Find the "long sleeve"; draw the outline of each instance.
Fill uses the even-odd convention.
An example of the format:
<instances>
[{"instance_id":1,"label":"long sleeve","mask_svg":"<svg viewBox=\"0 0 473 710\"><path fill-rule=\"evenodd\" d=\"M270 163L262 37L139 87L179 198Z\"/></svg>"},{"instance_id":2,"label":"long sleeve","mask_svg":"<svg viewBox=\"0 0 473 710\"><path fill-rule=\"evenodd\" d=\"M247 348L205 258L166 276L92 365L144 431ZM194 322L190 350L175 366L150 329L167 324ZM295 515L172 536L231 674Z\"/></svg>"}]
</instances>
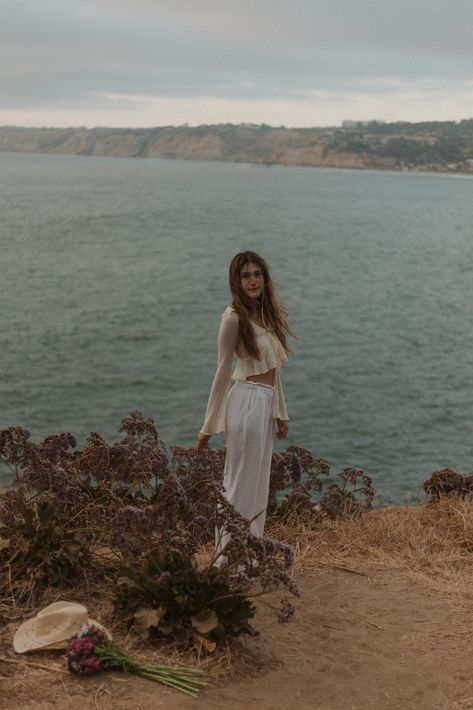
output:
<instances>
[{"instance_id":1,"label":"long sleeve","mask_svg":"<svg viewBox=\"0 0 473 710\"><path fill-rule=\"evenodd\" d=\"M275 414L276 418L283 420L289 420L289 416L288 416L282 384L280 374L278 369L276 375L276 380L275 385L277 393L277 410Z\"/></svg>"},{"instance_id":2,"label":"long sleeve","mask_svg":"<svg viewBox=\"0 0 473 710\"><path fill-rule=\"evenodd\" d=\"M204 424L200 432L207 435L217 434L225 431L225 420L227 400L231 379L233 356L238 343L238 317L233 311L225 311L222 316L218 336L218 361L217 368L212 385L206 411Z\"/></svg>"}]
</instances>

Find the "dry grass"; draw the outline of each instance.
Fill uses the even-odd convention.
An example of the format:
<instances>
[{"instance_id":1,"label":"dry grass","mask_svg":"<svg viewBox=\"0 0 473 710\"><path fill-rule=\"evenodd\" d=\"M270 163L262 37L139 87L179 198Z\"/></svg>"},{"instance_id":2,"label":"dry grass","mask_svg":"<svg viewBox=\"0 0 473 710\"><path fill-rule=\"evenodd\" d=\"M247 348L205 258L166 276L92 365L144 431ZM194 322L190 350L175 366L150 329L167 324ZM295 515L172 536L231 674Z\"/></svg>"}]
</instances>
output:
<instances>
[{"instance_id":1,"label":"dry grass","mask_svg":"<svg viewBox=\"0 0 473 710\"><path fill-rule=\"evenodd\" d=\"M416 507L391 507L375 510L356 519L325 521L321 523L312 523L306 518L294 518L287 524L272 524L270 535L294 546L296 554L295 574L301 574L306 569L330 566L367 574L370 569L397 569L457 586L470 585L473 572L473 501L456 498L445 498L434 504Z\"/></svg>"},{"instance_id":2,"label":"dry grass","mask_svg":"<svg viewBox=\"0 0 473 710\"><path fill-rule=\"evenodd\" d=\"M49 588L38 606L22 605L13 606L9 597L0 601L0 674L9 677L13 676L19 671L13 664L13 659L25 671L28 666L28 656L16 656L13 651L13 637L18 626L27 619L33 616L42 608L58 600L74 601L83 604L88 610L90 618L98 620L110 631L116 644L135 658L149 663L197 667L205 671L208 683L212 685L221 681L248 676L272 664L272 656L262 649L255 647L251 639L236 638L218 647L211 653L207 652L204 644L199 644L198 638L192 647L185 647L177 642L162 643L152 643L142 640L134 632L126 633L123 622L118 621L113 611L111 590L104 582L62 590ZM53 672L58 662L64 667L64 650L48 651L44 650L43 655L46 664Z\"/></svg>"},{"instance_id":3,"label":"dry grass","mask_svg":"<svg viewBox=\"0 0 473 710\"><path fill-rule=\"evenodd\" d=\"M376 570L405 574L416 584L439 593L469 593L473 576L473 502L459 499L444 499L432 505L416 507L389 507L370 512L357 519L327 521L315 523L304 517L294 517L288 522L270 524L268 536L289 543L294 547L296 558L294 573L296 579L308 570L331 568L369 576ZM271 665L272 659L250 640L235 640L211 655L204 648L188 650L178 646L152 646L125 632L122 624L117 623L113 613L111 593L105 583L89 584L73 590L49 590L41 602L40 608L58 599L75 600L87 606L90 616L99 620L110 629L117 644L134 656L150 662L189 665L196 665L205 670L211 683L225 679L245 676L264 666ZM38 611L37 607L13 606L11 598L0 599L0 650L5 656L10 654L12 638L18 624ZM44 655L46 661L53 662L58 660L58 655L51 652ZM11 676L11 667L6 674Z\"/></svg>"},{"instance_id":4,"label":"dry grass","mask_svg":"<svg viewBox=\"0 0 473 710\"><path fill-rule=\"evenodd\" d=\"M440 597L458 610L468 610L473 580L473 501L446 498L432 505L416 507L389 507L370 512L357 519L315 522L301 516L284 523L270 523L268 536L293 545L296 555L294 578L317 577L319 572L350 573L367 577L369 582L363 589L385 586L388 591L393 580L403 579L417 588L419 599ZM276 654L267 639L235 639L212 654L171 645L151 645L126 632L114 617L110 590L105 581L89 580L89 584L67 591L48 590L41 602L42 607L60 598L83 602L87 607L91 617L97 619L110 629L117 644L135 657L153 663L197 666L205 670L210 687L221 689L230 680L241 681L280 665L281 648ZM83 693L83 706L92 710L118 702L120 678L112 683L98 680L85 691L66 675L62 651L49 652L31 657L20 657L13 653L12 638L18 624L38 611L38 607L14 606L10 598L0 600L0 668L1 690L21 699L30 697L32 683L38 696L52 698L60 705L70 707L78 692ZM465 654L467 636L473 631L467 614L460 619L456 616L438 629L434 626L425 637L427 643L461 644ZM450 687L444 699L436 707L446 710L473 710L473 694L468 681L458 680L458 688ZM271 595L259 602L255 626L268 630L270 612L262 609L265 602L278 604ZM304 596L295 603L301 614L304 610ZM141 686L133 685L126 692L139 694ZM206 559L206 551L202 550L202 564ZM373 624L380 633L382 628Z\"/></svg>"}]
</instances>

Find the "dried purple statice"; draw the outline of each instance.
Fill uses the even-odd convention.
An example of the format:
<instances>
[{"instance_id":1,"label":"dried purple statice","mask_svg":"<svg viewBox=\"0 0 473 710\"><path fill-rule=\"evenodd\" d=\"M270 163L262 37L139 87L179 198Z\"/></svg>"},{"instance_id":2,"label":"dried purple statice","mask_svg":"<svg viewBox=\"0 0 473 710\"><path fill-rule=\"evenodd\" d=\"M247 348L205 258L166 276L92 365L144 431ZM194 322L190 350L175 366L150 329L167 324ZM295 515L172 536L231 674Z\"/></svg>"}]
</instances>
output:
<instances>
[{"instance_id":1,"label":"dried purple statice","mask_svg":"<svg viewBox=\"0 0 473 710\"><path fill-rule=\"evenodd\" d=\"M281 608L278 613L278 619L279 623L287 623L293 619L295 615L296 611L295 606L291 603L287 597L281 598Z\"/></svg>"},{"instance_id":2,"label":"dried purple statice","mask_svg":"<svg viewBox=\"0 0 473 710\"><path fill-rule=\"evenodd\" d=\"M130 555L138 555L149 546L150 535L153 529L152 518L146 510L132 505L128 505L118 510L111 522L110 531L110 541L113 546Z\"/></svg>"},{"instance_id":3,"label":"dried purple statice","mask_svg":"<svg viewBox=\"0 0 473 710\"><path fill-rule=\"evenodd\" d=\"M14 426L0 431L0 459L15 470L19 467L25 466L29 460L32 444L29 440L30 438L30 432L25 428L18 426Z\"/></svg>"},{"instance_id":4,"label":"dried purple statice","mask_svg":"<svg viewBox=\"0 0 473 710\"><path fill-rule=\"evenodd\" d=\"M152 444L157 444L159 440L158 433L152 418L145 418L141 412L135 410L122 420L119 432L125 432L128 437Z\"/></svg>"},{"instance_id":5,"label":"dried purple statice","mask_svg":"<svg viewBox=\"0 0 473 710\"><path fill-rule=\"evenodd\" d=\"M295 446L290 446L285 452L273 454L271 469L268 509L269 515L277 517L281 519L296 511L306 510L310 511L316 504L314 493L322 490L321 475L327 475L330 469L329 463L323 459L316 459L309 450Z\"/></svg>"},{"instance_id":6,"label":"dried purple statice","mask_svg":"<svg viewBox=\"0 0 473 710\"><path fill-rule=\"evenodd\" d=\"M443 497L448 497L457 496L465 498L473 494L473 474L463 474L450 467L435 471L424 483L423 487L425 492L432 497L432 501L437 501Z\"/></svg>"}]
</instances>

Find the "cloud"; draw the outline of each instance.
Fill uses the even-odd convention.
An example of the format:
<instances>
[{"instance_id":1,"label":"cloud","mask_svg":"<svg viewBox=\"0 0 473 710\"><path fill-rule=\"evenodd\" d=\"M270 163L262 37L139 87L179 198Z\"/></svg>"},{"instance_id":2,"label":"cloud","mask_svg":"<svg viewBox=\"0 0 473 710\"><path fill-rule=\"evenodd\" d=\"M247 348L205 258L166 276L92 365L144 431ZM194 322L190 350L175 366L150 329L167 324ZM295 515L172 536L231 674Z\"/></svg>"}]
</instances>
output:
<instances>
[{"instance_id":1,"label":"cloud","mask_svg":"<svg viewBox=\"0 0 473 710\"><path fill-rule=\"evenodd\" d=\"M1 122L17 113L18 123L28 116L66 116L78 112L100 124L109 112L111 126L122 111L123 121L135 112L133 125L138 125L140 109L148 116L157 103L167 107L161 114L171 116L175 106L175 122L186 111L188 123L198 123L201 116L212 114L236 121L245 109L249 122L264 114L264 122L273 123L272 115L284 116L287 125L295 114L298 122L312 115L341 117L342 106L348 116L364 107L378 112L367 117L386 117L397 99L408 114L423 115L426 108L441 110L440 95L447 103L442 112L453 111L453 102L458 100L457 117L473 114L473 100L467 101L473 67L470 31L473 24L472 0L409 0L392 0L388 3L370 0L252 0L103 0L99 3L88 0L4 0L0 36ZM322 106L321 95L330 106ZM233 106L235 118L228 116Z\"/></svg>"},{"instance_id":2,"label":"cloud","mask_svg":"<svg viewBox=\"0 0 473 710\"><path fill-rule=\"evenodd\" d=\"M453 93L449 84L444 90L414 85L395 85L390 92L385 85L382 92L369 90L348 92L318 91L309 92L299 98L253 99L227 99L210 96L190 97L169 97L129 94L110 94L98 95L92 104L70 110L67 106L58 105L33 109L0 109L0 124L32 126L74 126L149 127L189 123L191 125L250 122L293 127L339 125L343 119L368 120L375 118L388 121L456 120L460 117L473 117L472 83L467 90L459 89Z\"/></svg>"}]
</instances>

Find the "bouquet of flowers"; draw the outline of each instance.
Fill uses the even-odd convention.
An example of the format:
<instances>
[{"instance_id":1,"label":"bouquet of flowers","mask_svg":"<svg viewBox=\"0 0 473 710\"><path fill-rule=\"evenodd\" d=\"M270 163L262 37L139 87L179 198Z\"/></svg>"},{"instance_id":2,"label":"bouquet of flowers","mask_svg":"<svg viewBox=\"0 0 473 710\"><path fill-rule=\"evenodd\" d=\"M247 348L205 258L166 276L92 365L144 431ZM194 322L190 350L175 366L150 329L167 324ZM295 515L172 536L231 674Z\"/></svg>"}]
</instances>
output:
<instances>
[{"instance_id":1,"label":"bouquet of flowers","mask_svg":"<svg viewBox=\"0 0 473 710\"><path fill-rule=\"evenodd\" d=\"M84 624L78 633L69 640L66 655L69 670L77 674L92 674L106 669L119 670L136 674L172 687L196 698L199 690L207 684L202 670L185 667L171 667L138 662L120 649L108 638L103 630L89 624Z\"/></svg>"}]
</instances>

